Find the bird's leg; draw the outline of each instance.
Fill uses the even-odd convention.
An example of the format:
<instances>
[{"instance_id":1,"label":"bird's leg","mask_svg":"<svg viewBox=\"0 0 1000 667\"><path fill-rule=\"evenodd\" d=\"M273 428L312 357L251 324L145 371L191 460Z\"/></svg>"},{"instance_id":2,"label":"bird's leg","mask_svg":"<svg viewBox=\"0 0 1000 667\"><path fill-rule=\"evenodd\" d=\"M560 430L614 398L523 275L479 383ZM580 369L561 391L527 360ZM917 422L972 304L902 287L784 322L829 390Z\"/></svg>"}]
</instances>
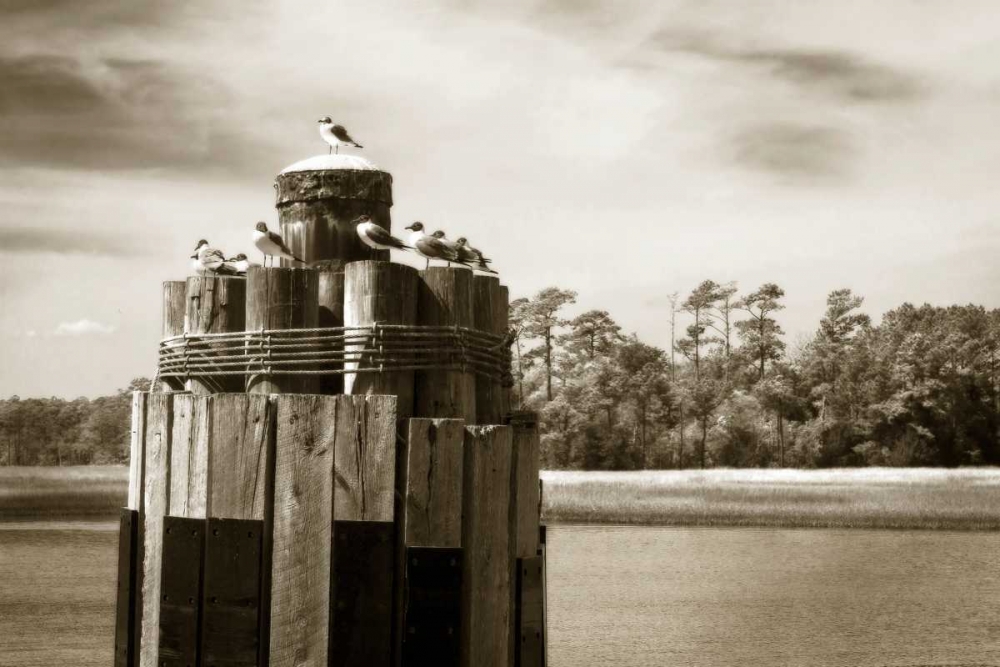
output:
<instances>
[{"instance_id":1,"label":"bird's leg","mask_svg":"<svg viewBox=\"0 0 1000 667\"><path fill-rule=\"evenodd\" d=\"M425 270L428 269L429 269L429 258L425 258Z\"/></svg>"},{"instance_id":2,"label":"bird's leg","mask_svg":"<svg viewBox=\"0 0 1000 667\"><path fill-rule=\"evenodd\" d=\"M328 150L328 154L332 154L333 152L333 148L331 145Z\"/></svg>"},{"instance_id":3,"label":"bird's leg","mask_svg":"<svg viewBox=\"0 0 1000 667\"><path fill-rule=\"evenodd\" d=\"M336 147L336 154L340 155L339 154L339 143Z\"/></svg>"}]
</instances>

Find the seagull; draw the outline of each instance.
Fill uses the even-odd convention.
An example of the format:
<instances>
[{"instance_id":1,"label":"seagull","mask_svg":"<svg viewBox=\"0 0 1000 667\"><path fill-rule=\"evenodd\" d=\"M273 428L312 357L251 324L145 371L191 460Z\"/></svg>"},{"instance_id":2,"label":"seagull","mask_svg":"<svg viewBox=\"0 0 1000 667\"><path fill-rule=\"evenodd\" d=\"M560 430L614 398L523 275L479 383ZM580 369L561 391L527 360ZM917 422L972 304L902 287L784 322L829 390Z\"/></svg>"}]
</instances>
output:
<instances>
[{"instance_id":1,"label":"seagull","mask_svg":"<svg viewBox=\"0 0 1000 667\"><path fill-rule=\"evenodd\" d=\"M499 273L487 267L491 260L485 257L481 251L469 245L465 237L461 237L455 242L458 249L458 253L461 261L475 270L496 274Z\"/></svg>"},{"instance_id":2,"label":"seagull","mask_svg":"<svg viewBox=\"0 0 1000 667\"><path fill-rule=\"evenodd\" d=\"M329 116L321 118L318 122L320 134L324 141L330 145L330 153L336 147L339 155L339 145L351 146L359 148L363 148L363 146L354 141L343 126L334 124Z\"/></svg>"},{"instance_id":3,"label":"seagull","mask_svg":"<svg viewBox=\"0 0 1000 667\"><path fill-rule=\"evenodd\" d=\"M441 230L436 230L431 236L438 240L451 250L454 253L455 259L449 261L454 261L460 264L465 264L464 260L461 257L461 252L460 247L456 242L446 238L445 233Z\"/></svg>"},{"instance_id":4,"label":"seagull","mask_svg":"<svg viewBox=\"0 0 1000 667\"><path fill-rule=\"evenodd\" d=\"M244 275L247 273L248 269L252 265L245 254L241 253L234 257L226 260L226 265L235 269L239 274Z\"/></svg>"},{"instance_id":5,"label":"seagull","mask_svg":"<svg viewBox=\"0 0 1000 667\"><path fill-rule=\"evenodd\" d=\"M304 260L297 257L290 251L280 235L268 230L265 223L262 221L257 223L253 236L255 245L265 256L265 266L268 255L272 258L272 267L274 257L278 257L300 262L305 264Z\"/></svg>"},{"instance_id":6,"label":"seagull","mask_svg":"<svg viewBox=\"0 0 1000 667\"><path fill-rule=\"evenodd\" d=\"M369 215L361 215L352 222L357 223L356 231L362 242L369 247L378 250L388 250L392 249L403 250L413 248L397 238L391 235L387 230L373 222Z\"/></svg>"},{"instance_id":7,"label":"seagull","mask_svg":"<svg viewBox=\"0 0 1000 667\"><path fill-rule=\"evenodd\" d=\"M226 265L226 261L224 255L220 250L210 247L207 240L201 239L196 246L195 253L190 257L194 260L193 265L196 272L200 275L212 274L213 275L233 275L236 273L235 269Z\"/></svg>"},{"instance_id":8,"label":"seagull","mask_svg":"<svg viewBox=\"0 0 1000 667\"><path fill-rule=\"evenodd\" d=\"M451 248L439 239L427 234L422 223L418 221L413 223L405 228L413 232L409 239L409 243L413 246L417 253L424 257L427 261L425 268L429 266L430 259L441 259L449 262L458 260L457 253Z\"/></svg>"}]
</instances>

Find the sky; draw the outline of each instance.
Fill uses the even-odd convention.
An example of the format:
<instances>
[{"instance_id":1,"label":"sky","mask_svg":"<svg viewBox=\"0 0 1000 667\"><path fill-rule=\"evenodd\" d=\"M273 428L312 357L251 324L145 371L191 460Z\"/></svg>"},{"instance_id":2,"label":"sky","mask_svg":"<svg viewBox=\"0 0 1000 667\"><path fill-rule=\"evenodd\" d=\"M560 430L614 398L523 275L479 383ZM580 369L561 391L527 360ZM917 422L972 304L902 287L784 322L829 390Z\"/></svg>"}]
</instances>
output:
<instances>
[{"instance_id":1,"label":"sky","mask_svg":"<svg viewBox=\"0 0 1000 667\"><path fill-rule=\"evenodd\" d=\"M273 178L284 166L325 151L315 120L329 114L366 147L360 153L394 175L393 230L419 219L470 241L491 256L515 298L554 284L580 293L569 315L593 308L608 310L624 329L655 345L670 346L668 293L687 293L703 280L736 281L742 293L774 281L787 292L778 319L792 341L814 332L830 291L847 286L866 298L864 310L875 317L905 302L1000 304L1000 11L994 1L650 1L551 0L480 3L456 1L317 3L299 0L160 2L6 0L0 7L0 396L97 396L153 373L160 328L161 282L188 276L192 246L202 236L231 254L251 251L254 221L275 222Z\"/></svg>"}]
</instances>

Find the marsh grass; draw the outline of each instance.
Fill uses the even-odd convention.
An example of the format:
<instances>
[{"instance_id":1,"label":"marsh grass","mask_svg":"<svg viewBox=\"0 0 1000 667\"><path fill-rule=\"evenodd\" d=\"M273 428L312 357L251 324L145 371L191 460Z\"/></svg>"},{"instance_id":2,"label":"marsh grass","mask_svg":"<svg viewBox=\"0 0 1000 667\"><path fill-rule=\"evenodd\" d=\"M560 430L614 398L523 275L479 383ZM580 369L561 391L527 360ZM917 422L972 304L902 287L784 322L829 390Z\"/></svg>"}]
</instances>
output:
<instances>
[{"instance_id":1,"label":"marsh grass","mask_svg":"<svg viewBox=\"0 0 1000 667\"><path fill-rule=\"evenodd\" d=\"M76 466L72 467L0 467L0 519L21 518L40 516L93 516L102 515L113 516L126 502L128 482L128 468L124 466Z\"/></svg>"},{"instance_id":2,"label":"marsh grass","mask_svg":"<svg viewBox=\"0 0 1000 667\"><path fill-rule=\"evenodd\" d=\"M948 470L934 469L867 468L811 471L801 470L733 470L610 472L544 471L543 518L548 522L698 526L825 527L848 528L902 528L984 530L1000 530L1000 469L990 468Z\"/></svg>"}]
</instances>

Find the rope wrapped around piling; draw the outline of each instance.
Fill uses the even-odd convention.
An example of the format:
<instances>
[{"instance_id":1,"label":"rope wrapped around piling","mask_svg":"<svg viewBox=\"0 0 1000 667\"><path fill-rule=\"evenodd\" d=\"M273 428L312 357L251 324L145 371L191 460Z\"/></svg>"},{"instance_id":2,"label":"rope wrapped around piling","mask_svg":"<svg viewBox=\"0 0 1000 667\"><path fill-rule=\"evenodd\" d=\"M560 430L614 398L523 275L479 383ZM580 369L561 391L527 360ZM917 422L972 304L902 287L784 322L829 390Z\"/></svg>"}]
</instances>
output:
<instances>
[{"instance_id":1,"label":"rope wrapped around piling","mask_svg":"<svg viewBox=\"0 0 1000 667\"><path fill-rule=\"evenodd\" d=\"M450 370L473 373L498 381L504 386L512 386L510 346L513 340L511 334L499 335L466 327L384 324L376 323L361 326L271 330L202 334L186 334L165 338L159 344L158 377L189 378L193 377L279 375L327 375L417 370Z\"/></svg>"}]
</instances>

